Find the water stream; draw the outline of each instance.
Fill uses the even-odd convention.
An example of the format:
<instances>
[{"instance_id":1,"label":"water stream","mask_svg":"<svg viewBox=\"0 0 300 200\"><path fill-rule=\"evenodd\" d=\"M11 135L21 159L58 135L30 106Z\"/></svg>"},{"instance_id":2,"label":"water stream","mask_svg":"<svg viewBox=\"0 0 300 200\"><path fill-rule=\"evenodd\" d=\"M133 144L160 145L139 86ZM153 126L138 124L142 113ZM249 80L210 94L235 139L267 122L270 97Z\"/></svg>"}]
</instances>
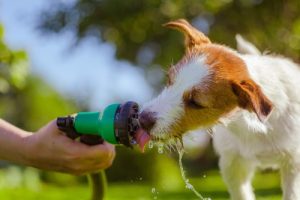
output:
<instances>
[{"instance_id":1,"label":"water stream","mask_svg":"<svg viewBox=\"0 0 300 200\"><path fill-rule=\"evenodd\" d=\"M176 143L175 148L177 151L179 155L178 160L179 165L182 178L185 184L185 187L193 192L199 199L204 200L211 200L211 198L204 198L194 187L189 181L189 180L186 176L182 162L182 159L184 154L184 150L183 146L182 141L178 140ZM153 142L152 140L150 141L149 142L148 147L149 149L153 148L154 144L156 147L157 145L158 153L163 155L164 151L165 144L161 142ZM152 193L156 194L154 193L156 192L155 188L152 188ZM155 196L155 200L157 197L158 196Z\"/></svg>"},{"instance_id":2,"label":"water stream","mask_svg":"<svg viewBox=\"0 0 300 200\"><path fill-rule=\"evenodd\" d=\"M187 189L188 189L194 192L194 194L202 200L211 200L211 198L204 198L194 187L189 181L189 179L187 178L183 167L182 160L184 153L184 149L181 147L177 145L177 149L179 156L178 162L179 162L180 169L181 175L185 183Z\"/></svg>"}]
</instances>

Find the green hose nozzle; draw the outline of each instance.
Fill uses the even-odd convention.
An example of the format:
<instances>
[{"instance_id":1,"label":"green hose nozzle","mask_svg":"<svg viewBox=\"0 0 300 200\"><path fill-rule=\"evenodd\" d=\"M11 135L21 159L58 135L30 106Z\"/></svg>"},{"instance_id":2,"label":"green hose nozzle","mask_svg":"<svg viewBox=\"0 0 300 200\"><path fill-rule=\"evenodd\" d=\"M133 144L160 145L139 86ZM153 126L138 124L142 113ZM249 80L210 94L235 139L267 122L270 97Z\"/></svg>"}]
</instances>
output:
<instances>
[{"instance_id":1,"label":"green hose nozzle","mask_svg":"<svg viewBox=\"0 0 300 200\"><path fill-rule=\"evenodd\" d=\"M93 137L97 136L108 142L112 144L123 144L126 146L131 147L131 145L135 143L134 137L135 131L139 128L138 115L139 109L137 103L129 101L123 104L112 104L107 107L101 112L80 112L75 116L61 117L57 118L57 125L59 129L65 132L69 137L74 139L78 137L85 136L89 136Z\"/></svg>"}]
</instances>

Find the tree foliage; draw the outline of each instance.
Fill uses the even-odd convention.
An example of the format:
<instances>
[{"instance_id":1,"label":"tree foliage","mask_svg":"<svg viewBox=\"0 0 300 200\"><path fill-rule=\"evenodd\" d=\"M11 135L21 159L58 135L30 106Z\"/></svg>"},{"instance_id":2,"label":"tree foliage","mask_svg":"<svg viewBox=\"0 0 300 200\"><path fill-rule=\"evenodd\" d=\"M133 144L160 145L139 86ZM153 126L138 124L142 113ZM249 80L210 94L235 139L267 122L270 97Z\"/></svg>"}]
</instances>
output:
<instances>
[{"instance_id":1,"label":"tree foliage","mask_svg":"<svg viewBox=\"0 0 300 200\"><path fill-rule=\"evenodd\" d=\"M5 44L3 40L4 34L4 29L0 24L0 93L1 95L5 95L11 93L12 93L16 90L21 89L25 86L26 80L25 82L28 72L28 62L26 53L23 51L13 51L8 48Z\"/></svg>"},{"instance_id":2,"label":"tree foliage","mask_svg":"<svg viewBox=\"0 0 300 200\"><path fill-rule=\"evenodd\" d=\"M23 51L13 51L6 46L3 39L4 35L4 29L0 24L0 113L2 118L12 119L17 113L16 105L18 104L18 100L19 93L26 85L26 81L28 73L28 62L26 53ZM18 122L17 118L14 122Z\"/></svg>"},{"instance_id":3,"label":"tree foliage","mask_svg":"<svg viewBox=\"0 0 300 200\"><path fill-rule=\"evenodd\" d=\"M298 0L269 0L187 0L145 0L141 1L135 0L78 0L71 4L53 4L51 8L41 14L41 20L39 26L43 31L58 33L62 31L69 30L73 31L79 41L84 38L92 35L100 38L104 41L108 41L114 44L117 49L117 58L122 59L126 59L138 65L149 65L158 64L164 66L169 65L174 59L177 60L181 55L183 51L182 44L182 36L178 33L164 29L161 25L173 19L181 18L185 18L192 22L194 25L209 35L212 40L235 47L234 37L236 33L240 33L261 48L287 55L299 61L300 57L300 16L299 14L300 4Z\"/></svg>"},{"instance_id":4,"label":"tree foliage","mask_svg":"<svg viewBox=\"0 0 300 200\"><path fill-rule=\"evenodd\" d=\"M40 79L29 74L29 61L26 52L22 50L15 51L10 49L5 43L3 39L4 35L4 29L0 24L0 117L5 119L13 123L18 126L32 131L37 129L52 119L53 119L59 115L64 115L76 112L76 107L74 103L65 99L48 85Z\"/></svg>"}]
</instances>

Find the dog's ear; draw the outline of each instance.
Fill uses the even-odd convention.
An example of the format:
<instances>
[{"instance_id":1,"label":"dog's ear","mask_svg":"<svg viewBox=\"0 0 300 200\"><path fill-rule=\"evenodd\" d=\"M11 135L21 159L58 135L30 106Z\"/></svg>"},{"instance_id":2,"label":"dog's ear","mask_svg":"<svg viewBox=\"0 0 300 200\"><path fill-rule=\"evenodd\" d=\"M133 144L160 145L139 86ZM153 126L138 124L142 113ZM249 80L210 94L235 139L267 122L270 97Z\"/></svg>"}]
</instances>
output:
<instances>
[{"instance_id":1,"label":"dog's ear","mask_svg":"<svg viewBox=\"0 0 300 200\"><path fill-rule=\"evenodd\" d=\"M184 33L185 37L185 41L186 51L191 51L193 47L198 46L205 44L211 43L211 42L208 37L207 37L201 32L195 28L185 20L183 19L177 19L179 20L172 21L165 24L163 26L170 28L176 29Z\"/></svg>"},{"instance_id":2,"label":"dog's ear","mask_svg":"<svg viewBox=\"0 0 300 200\"><path fill-rule=\"evenodd\" d=\"M231 84L232 89L234 93L238 98L238 103L239 107L255 112L260 121L264 122L270 114L273 108L273 106L271 102L263 93L261 89L254 81L250 80L243 80L243 81L236 82L238 81L232 81Z\"/></svg>"}]
</instances>

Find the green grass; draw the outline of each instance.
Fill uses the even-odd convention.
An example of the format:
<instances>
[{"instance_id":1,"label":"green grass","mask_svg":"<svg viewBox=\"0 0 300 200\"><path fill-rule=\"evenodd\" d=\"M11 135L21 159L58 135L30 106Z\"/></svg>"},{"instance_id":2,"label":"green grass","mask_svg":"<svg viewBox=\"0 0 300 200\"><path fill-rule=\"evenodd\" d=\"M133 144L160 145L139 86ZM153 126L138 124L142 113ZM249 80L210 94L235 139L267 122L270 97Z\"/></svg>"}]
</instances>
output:
<instances>
[{"instance_id":1,"label":"green grass","mask_svg":"<svg viewBox=\"0 0 300 200\"><path fill-rule=\"evenodd\" d=\"M170 191L170 187L158 186L148 184L139 180L126 183L110 184L107 193L107 200L151 200L155 199L172 200L197 199L194 194L183 186L172 191ZM60 187L56 185L47 185L43 184L38 190L32 190L24 188L6 188L0 189L0 199L11 200L78 200L83 200L88 199L90 192L87 185L64 187ZM228 194L225 186L220 176L218 171L213 171L205 173L205 177L194 179L190 179L191 183L193 183L196 189L205 197L209 197L214 200L224 200L228 199ZM277 200L281 199L281 192L279 186L279 179L278 174L273 172L264 174L258 173L253 181L256 195L258 200ZM152 192L152 188L155 188L155 193Z\"/></svg>"}]
</instances>

